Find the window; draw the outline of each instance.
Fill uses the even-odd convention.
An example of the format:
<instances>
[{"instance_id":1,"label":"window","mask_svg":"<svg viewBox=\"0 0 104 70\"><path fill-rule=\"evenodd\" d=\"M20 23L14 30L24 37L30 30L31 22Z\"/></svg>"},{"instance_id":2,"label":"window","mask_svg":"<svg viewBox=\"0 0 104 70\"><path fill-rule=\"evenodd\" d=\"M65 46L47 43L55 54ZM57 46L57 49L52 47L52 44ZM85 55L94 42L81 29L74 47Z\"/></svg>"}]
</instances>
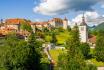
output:
<instances>
[{"instance_id":1,"label":"window","mask_svg":"<svg viewBox=\"0 0 104 70\"><path fill-rule=\"evenodd\" d=\"M81 27L81 31L84 31L84 27Z\"/></svg>"}]
</instances>

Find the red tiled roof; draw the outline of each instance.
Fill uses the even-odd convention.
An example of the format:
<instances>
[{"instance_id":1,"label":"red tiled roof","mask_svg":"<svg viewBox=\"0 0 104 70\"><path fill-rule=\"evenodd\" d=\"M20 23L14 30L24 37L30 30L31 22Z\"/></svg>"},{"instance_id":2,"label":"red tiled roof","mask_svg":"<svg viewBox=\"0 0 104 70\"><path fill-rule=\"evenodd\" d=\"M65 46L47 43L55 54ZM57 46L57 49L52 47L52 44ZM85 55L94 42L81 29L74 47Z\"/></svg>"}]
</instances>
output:
<instances>
[{"instance_id":1,"label":"red tiled roof","mask_svg":"<svg viewBox=\"0 0 104 70\"><path fill-rule=\"evenodd\" d=\"M96 43L96 36L92 35L94 36L89 37L89 42L94 43Z\"/></svg>"},{"instance_id":2,"label":"red tiled roof","mask_svg":"<svg viewBox=\"0 0 104 70\"><path fill-rule=\"evenodd\" d=\"M63 23L63 20L60 18L53 18L52 21L54 21L58 23Z\"/></svg>"},{"instance_id":3,"label":"red tiled roof","mask_svg":"<svg viewBox=\"0 0 104 70\"><path fill-rule=\"evenodd\" d=\"M25 19L6 19L5 23L6 22L8 24L21 24L19 23Z\"/></svg>"}]
</instances>

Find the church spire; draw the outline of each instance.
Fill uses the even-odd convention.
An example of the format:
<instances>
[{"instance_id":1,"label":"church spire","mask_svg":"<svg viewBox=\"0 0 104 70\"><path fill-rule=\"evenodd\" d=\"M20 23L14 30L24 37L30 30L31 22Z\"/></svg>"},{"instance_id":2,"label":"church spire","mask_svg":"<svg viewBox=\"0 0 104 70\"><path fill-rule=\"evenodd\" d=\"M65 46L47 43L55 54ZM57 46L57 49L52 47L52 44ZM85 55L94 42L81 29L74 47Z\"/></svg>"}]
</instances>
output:
<instances>
[{"instance_id":1,"label":"church spire","mask_svg":"<svg viewBox=\"0 0 104 70\"><path fill-rule=\"evenodd\" d=\"M68 20L66 17L63 19L67 21Z\"/></svg>"},{"instance_id":2,"label":"church spire","mask_svg":"<svg viewBox=\"0 0 104 70\"><path fill-rule=\"evenodd\" d=\"M86 25L84 13L83 12L82 21L81 25Z\"/></svg>"},{"instance_id":3,"label":"church spire","mask_svg":"<svg viewBox=\"0 0 104 70\"><path fill-rule=\"evenodd\" d=\"M2 20L1 18L0 23L3 23L3 19Z\"/></svg>"}]
</instances>

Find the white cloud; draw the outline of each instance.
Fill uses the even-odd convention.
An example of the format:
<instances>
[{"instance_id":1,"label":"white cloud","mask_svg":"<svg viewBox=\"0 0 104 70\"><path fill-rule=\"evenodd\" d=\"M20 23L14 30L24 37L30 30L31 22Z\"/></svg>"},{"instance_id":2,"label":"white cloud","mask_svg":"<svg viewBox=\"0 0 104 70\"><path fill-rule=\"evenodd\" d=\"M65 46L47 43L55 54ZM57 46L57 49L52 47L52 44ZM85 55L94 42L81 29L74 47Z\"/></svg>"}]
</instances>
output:
<instances>
[{"instance_id":1,"label":"white cloud","mask_svg":"<svg viewBox=\"0 0 104 70\"><path fill-rule=\"evenodd\" d=\"M92 21L93 22L95 22L91 20L98 18L100 15L96 12L85 12L84 16L85 14L85 21L88 23ZM78 25L82 22L82 18L83 14L80 14L77 16L73 19L72 18L72 22L77 23L78 23Z\"/></svg>"},{"instance_id":2,"label":"white cloud","mask_svg":"<svg viewBox=\"0 0 104 70\"><path fill-rule=\"evenodd\" d=\"M104 22L104 15L101 15L96 12L86 12L85 15L85 19L87 24L90 25L97 25L103 22ZM83 14L80 14L73 19L72 20L73 23L77 23L78 25L82 22L82 18Z\"/></svg>"},{"instance_id":3,"label":"white cloud","mask_svg":"<svg viewBox=\"0 0 104 70\"><path fill-rule=\"evenodd\" d=\"M67 13L71 10L78 11L84 11L89 10L93 10L92 6L96 4L98 1L99 0L89 0L91 1L85 0L44 0L46 1L42 0L41 3L38 3L40 4L35 7L34 6L34 10L33 8L34 12L40 13L46 15L55 15Z\"/></svg>"},{"instance_id":4,"label":"white cloud","mask_svg":"<svg viewBox=\"0 0 104 70\"><path fill-rule=\"evenodd\" d=\"M38 7L37 5L34 9L35 12L41 13L47 15L57 15L56 11L57 12L61 13L66 12L66 10L64 11L63 9L67 9L67 5L64 4L64 0L47 0L47 1L40 3Z\"/></svg>"}]
</instances>

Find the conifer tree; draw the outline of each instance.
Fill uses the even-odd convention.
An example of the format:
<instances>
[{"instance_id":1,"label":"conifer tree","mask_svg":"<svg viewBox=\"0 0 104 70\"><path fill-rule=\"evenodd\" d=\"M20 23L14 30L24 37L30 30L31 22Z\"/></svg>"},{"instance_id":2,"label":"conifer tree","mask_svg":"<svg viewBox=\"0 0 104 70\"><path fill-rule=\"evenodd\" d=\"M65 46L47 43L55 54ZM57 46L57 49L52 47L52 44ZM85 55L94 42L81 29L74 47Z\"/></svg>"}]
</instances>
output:
<instances>
[{"instance_id":1,"label":"conifer tree","mask_svg":"<svg viewBox=\"0 0 104 70\"><path fill-rule=\"evenodd\" d=\"M59 55L59 60L58 65L60 70L96 70L96 67L95 67L92 69L87 65L85 61L82 53L80 49L79 32L78 34L77 29L73 29L75 30L71 31L70 35L72 36L67 40L66 45L67 52ZM93 68L93 65L92 66Z\"/></svg>"},{"instance_id":2,"label":"conifer tree","mask_svg":"<svg viewBox=\"0 0 104 70\"><path fill-rule=\"evenodd\" d=\"M97 37L96 45L95 50L96 54L95 52L96 58L98 61L103 61L104 63L104 31L99 31Z\"/></svg>"}]
</instances>

